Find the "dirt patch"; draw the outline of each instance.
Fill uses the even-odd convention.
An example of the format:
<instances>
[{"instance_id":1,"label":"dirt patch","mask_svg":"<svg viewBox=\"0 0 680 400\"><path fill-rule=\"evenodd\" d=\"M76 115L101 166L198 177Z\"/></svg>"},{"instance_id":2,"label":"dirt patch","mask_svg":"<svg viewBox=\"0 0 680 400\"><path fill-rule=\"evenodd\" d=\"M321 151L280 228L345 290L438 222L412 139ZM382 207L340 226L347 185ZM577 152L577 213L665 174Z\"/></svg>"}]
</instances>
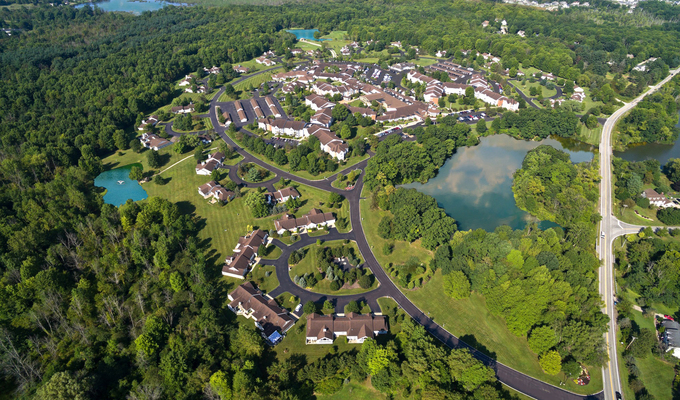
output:
<instances>
[{"instance_id":1,"label":"dirt patch","mask_svg":"<svg viewBox=\"0 0 680 400\"><path fill-rule=\"evenodd\" d=\"M359 289L361 288L358 282L358 281L354 283L350 285L349 285L347 281L341 288L342 289Z\"/></svg>"}]
</instances>

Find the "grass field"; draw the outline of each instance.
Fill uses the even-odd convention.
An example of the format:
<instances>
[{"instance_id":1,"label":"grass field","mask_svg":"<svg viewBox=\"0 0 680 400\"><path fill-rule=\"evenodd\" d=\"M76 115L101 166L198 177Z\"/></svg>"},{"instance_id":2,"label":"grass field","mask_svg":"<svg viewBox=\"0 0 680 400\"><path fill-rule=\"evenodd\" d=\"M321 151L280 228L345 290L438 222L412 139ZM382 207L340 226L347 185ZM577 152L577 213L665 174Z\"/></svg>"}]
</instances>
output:
<instances>
[{"instance_id":1,"label":"grass field","mask_svg":"<svg viewBox=\"0 0 680 400\"><path fill-rule=\"evenodd\" d=\"M237 90L246 91L251 84L253 88L258 88L261 84L270 80L272 75L282 71L283 67L279 67L274 70L259 74L251 77L233 86Z\"/></svg>"},{"instance_id":2,"label":"grass field","mask_svg":"<svg viewBox=\"0 0 680 400\"><path fill-rule=\"evenodd\" d=\"M248 225L265 229L272 229L274 219L280 218L280 214L259 219L253 218L243 198L237 198L223 206L211 204L196 192L197 187L209 181L211 177L195 175L195 163L190 153L178 155L171 151L172 146L160 150L162 158L167 158L164 169L183 158L190 158L161 174L168 182L160 186L151 182L143 185L149 196L158 196L177 203L182 213L195 213L200 231L198 236L210 249L208 255L210 262L220 266L225 257L230 254L239 236L243 236ZM307 214L313 207L328 211L326 204L328 192L298 184L297 189L301 195L302 205L295 215ZM145 171L148 167L146 155L127 151L121 157L116 154L104 159L105 168L111 168L141 161ZM345 200L341 208L332 210L336 215L349 219L349 204ZM243 189L244 194L251 189Z\"/></svg>"},{"instance_id":3,"label":"grass field","mask_svg":"<svg viewBox=\"0 0 680 400\"><path fill-rule=\"evenodd\" d=\"M147 154L150 150L144 149L141 153L136 153L130 149L126 150L118 151L110 155L102 160L103 166L105 170L116 168L132 164L138 163L142 164L144 172L152 170L149 166L147 160ZM171 145L158 151L162 164L159 170L161 170L187 157L191 157L193 153L189 151L183 154L179 154L173 151L173 146ZM190 162L189 160L184 162Z\"/></svg>"},{"instance_id":4,"label":"grass field","mask_svg":"<svg viewBox=\"0 0 680 400\"><path fill-rule=\"evenodd\" d=\"M278 345L274 347L274 351L277 355L278 360L281 361L288 359L292 354L301 354L305 356L308 363L312 362L327 355L333 346L337 346L337 353L354 350L358 351L361 347L361 344L348 344L345 338L342 337L336 340L333 345L305 345L305 336L306 314L303 314L296 324L287 332L285 338Z\"/></svg>"},{"instance_id":5,"label":"grass field","mask_svg":"<svg viewBox=\"0 0 680 400\"><path fill-rule=\"evenodd\" d=\"M344 384L341 390L332 395L318 395L317 400L344 400L348 399L359 400L376 400L387 399L386 395L373 388L368 380L360 383L351 382Z\"/></svg>"},{"instance_id":6,"label":"grass field","mask_svg":"<svg viewBox=\"0 0 680 400\"><path fill-rule=\"evenodd\" d=\"M580 124L581 128L580 134L577 139L586 143L594 145L598 145L600 141L603 127L599 124L592 130L587 128L584 124Z\"/></svg>"},{"instance_id":7,"label":"grass field","mask_svg":"<svg viewBox=\"0 0 680 400\"><path fill-rule=\"evenodd\" d=\"M307 254L300 262L289 270L289 274L291 278L298 276L302 276L308 273L314 273L319 272L318 267L319 261L317 251L320 248L329 247L348 246L354 249L355 255L359 257L360 263L364 263L360 252L354 241L352 241L348 244L344 244L342 240L323 242L320 247L316 244L305 247ZM373 278L373 285L367 289L358 288L350 289L341 289L337 291L330 290L330 281L326 279L321 280L312 288L307 289L318 293L340 295L347 295L367 292L376 288L378 284L377 279ZM374 276L367 268L367 275Z\"/></svg>"},{"instance_id":8,"label":"grass field","mask_svg":"<svg viewBox=\"0 0 680 400\"><path fill-rule=\"evenodd\" d=\"M538 362L538 357L530 351L526 338L514 336L507 328L505 322L502 318L491 315L482 296L474 293L467 299L457 301L444 296L443 283L441 271L437 271L432 279L420 290L404 292L421 310L426 310L432 319L452 333L479 350L488 354L500 362L527 374L554 385L559 385L564 378L562 374L555 376L548 375L543 372ZM599 371L591 373L591 383L587 386L579 386L570 380L566 381L565 389L578 393L587 394L595 393L602 390L602 376ZM493 331L493 335L488 334Z\"/></svg>"},{"instance_id":9,"label":"grass field","mask_svg":"<svg viewBox=\"0 0 680 400\"><path fill-rule=\"evenodd\" d=\"M427 66L435 64L440 61L439 59L429 58L419 58L418 60L414 60L413 63L419 66Z\"/></svg>"},{"instance_id":10,"label":"grass field","mask_svg":"<svg viewBox=\"0 0 680 400\"><path fill-rule=\"evenodd\" d=\"M259 289L265 293L267 293L276 288L279 284L278 278L277 278L275 270L275 266L269 265L256 265L251 272L247 275L246 280L253 281ZM269 276L265 275L269 272Z\"/></svg>"},{"instance_id":11,"label":"grass field","mask_svg":"<svg viewBox=\"0 0 680 400\"><path fill-rule=\"evenodd\" d=\"M523 83L515 82L515 86L520 90L528 97L537 97L535 96L530 96L530 88L535 87L540 88L544 99L555 95L558 92L554 89L549 91L546 87L539 84L538 81L532 83L528 80Z\"/></svg>"},{"instance_id":12,"label":"grass field","mask_svg":"<svg viewBox=\"0 0 680 400\"><path fill-rule=\"evenodd\" d=\"M393 241L380 238L377 233L379 223L383 216L391 215L386 211L370 209L370 200L360 200L360 208L363 221L362 225L368 242L371 246L374 254L379 263L385 268L389 263L398 264L404 263L409 257L414 256L418 258L421 262L428 262L433 256L432 252L424 248L420 244L420 240L411 243L400 241ZM395 244L393 252L388 255L383 254L382 248L388 241ZM367 193L362 193L362 196L367 196Z\"/></svg>"}]
</instances>

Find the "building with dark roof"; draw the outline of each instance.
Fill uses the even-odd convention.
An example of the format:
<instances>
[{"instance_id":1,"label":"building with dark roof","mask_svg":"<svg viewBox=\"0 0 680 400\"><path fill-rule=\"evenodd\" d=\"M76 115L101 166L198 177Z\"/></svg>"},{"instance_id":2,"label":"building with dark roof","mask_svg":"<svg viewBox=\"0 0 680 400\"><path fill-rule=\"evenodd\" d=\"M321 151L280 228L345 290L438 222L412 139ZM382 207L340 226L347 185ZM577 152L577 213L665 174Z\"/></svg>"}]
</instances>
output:
<instances>
[{"instance_id":1,"label":"building with dark roof","mask_svg":"<svg viewBox=\"0 0 680 400\"><path fill-rule=\"evenodd\" d=\"M334 226L336 219L332 213L328 212L325 213L318 209L312 209L309 213L299 218L296 218L285 213L280 219L274 221L276 232L281 234L287 231L302 231L306 229L316 229L327 226Z\"/></svg>"},{"instance_id":2,"label":"building with dark roof","mask_svg":"<svg viewBox=\"0 0 680 400\"><path fill-rule=\"evenodd\" d=\"M676 358L680 358L680 323L672 320L664 320L661 324L664 328L664 332L661 339L662 339L663 347L666 352L671 352Z\"/></svg>"},{"instance_id":3,"label":"building with dark roof","mask_svg":"<svg viewBox=\"0 0 680 400\"><path fill-rule=\"evenodd\" d=\"M255 288L249 281L239 286L232 292L228 296L230 302L228 306L231 311L237 314L253 320L256 326L269 344L274 345L280 341L285 333L294 325L295 321L286 310L280 307L274 299L269 299L265 298L261 291Z\"/></svg>"},{"instance_id":4,"label":"building with dark roof","mask_svg":"<svg viewBox=\"0 0 680 400\"><path fill-rule=\"evenodd\" d=\"M257 263L258 259L258 252L260 247L267 244L268 232L258 229L243 237L240 237L232 255L226 258L225 263L222 269L222 274L228 276L240 279L244 279L251 266Z\"/></svg>"}]
</instances>

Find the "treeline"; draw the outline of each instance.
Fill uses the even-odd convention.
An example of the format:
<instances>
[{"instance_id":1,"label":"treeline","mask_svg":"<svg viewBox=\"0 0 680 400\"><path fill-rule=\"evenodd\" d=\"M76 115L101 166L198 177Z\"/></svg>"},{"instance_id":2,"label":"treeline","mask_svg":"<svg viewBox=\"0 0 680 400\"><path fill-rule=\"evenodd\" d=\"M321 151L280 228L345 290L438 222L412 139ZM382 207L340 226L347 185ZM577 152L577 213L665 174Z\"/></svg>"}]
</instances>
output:
<instances>
[{"instance_id":1,"label":"treeline","mask_svg":"<svg viewBox=\"0 0 680 400\"><path fill-rule=\"evenodd\" d=\"M401 331L396 335L396 339L384 345L372 340L365 341L357 355L345 353L340 356L322 358L301 369L297 375L308 391L326 395L336 393L341 389L344 380L360 382L370 376L372 386L381 392L393 396L401 395L406 398L440 399L472 397L482 399L509 399L510 395L505 391L495 379L493 369L484 365L476 359L465 349L451 350L435 343L430 335L425 332L424 328L407 318L401 324Z\"/></svg>"},{"instance_id":2,"label":"treeline","mask_svg":"<svg viewBox=\"0 0 680 400\"><path fill-rule=\"evenodd\" d=\"M502 118L495 118L491 125L491 133L505 133L516 138L529 140L544 139L552 135L563 137L574 137L580 133L580 129L578 124L579 120L577 116L572 111L559 107L556 109L542 109L530 108L522 109L517 113L512 113L508 112L504 113Z\"/></svg>"},{"instance_id":3,"label":"treeline","mask_svg":"<svg viewBox=\"0 0 680 400\"><path fill-rule=\"evenodd\" d=\"M447 215L443 209L439 207L435 198L419 192L415 189L394 188L393 186L387 186L382 190L373 192L372 203L384 210L389 210L393 217L383 217L379 224L378 235L383 238L411 242L422 238L422 245L429 250L434 250L439 246L449 241L456 230L455 220Z\"/></svg>"},{"instance_id":4,"label":"treeline","mask_svg":"<svg viewBox=\"0 0 680 400\"><path fill-rule=\"evenodd\" d=\"M364 183L371 191L379 185L383 186L396 185L418 181L423 183L435 176L437 171L452 154L457 147L476 145L479 141L477 135L473 133L467 124L457 123L455 117L447 116L441 120L440 124L429 126L425 128L419 127L408 131L417 137L417 143L411 142L403 142L400 135L390 135L376 146L376 155L369 160L365 173Z\"/></svg>"},{"instance_id":5,"label":"treeline","mask_svg":"<svg viewBox=\"0 0 680 400\"><path fill-rule=\"evenodd\" d=\"M313 175L328 171L336 171L339 165L337 160L321 150L319 139L311 134L305 141L301 141L297 146L288 146L276 148L273 144L266 143L263 139L240 131L235 132L231 129L229 133L246 148L251 152L265 156L269 160L280 166L288 165L292 171L306 171ZM363 140L355 140L350 143L350 150L347 155L358 157L365 155L365 144Z\"/></svg>"},{"instance_id":6,"label":"treeline","mask_svg":"<svg viewBox=\"0 0 680 400\"><path fill-rule=\"evenodd\" d=\"M513 191L517 206L542 220L553 221L566 228L571 240L583 249L591 249L595 239L595 226L601 217L596 209L596 203L599 197L599 174L596 162L572 164L568 154L547 145L542 145L528 152L520 169L515 172L513 178Z\"/></svg>"},{"instance_id":7,"label":"treeline","mask_svg":"<svg viewBox=\"0 0 680 400\"><path fill-rule=\"evenodd\" d=\"M621 276L617 281L621 285L640 295L636 300L637 304L642 307L650 306L654 303L660 303L670 308L680 307L680 299L677 295L680 290L680 259L677 254L680 250L680 243L676 240L668 240L669 235L675 237L680 236L680 230L660 229L655 233L651 228L647 228L636 235L627 235L625 248L616 250L615 255Z\"/></svg>"},{"instance_id":8,"label":"treeline","mask_svg":"<svg viewBox=\"0 0 680 400\"><path fill-rule=\"evenodd\" d=\"M622 150L629 144L642 143L661 143L670 144L677 140L680 130L676 126L678 122L678 104L676 99L680 92L680 77L676 76L657 92L644 98L617 124L617 131L616 140L614 145Z\"/></svg>"}]
</instances>

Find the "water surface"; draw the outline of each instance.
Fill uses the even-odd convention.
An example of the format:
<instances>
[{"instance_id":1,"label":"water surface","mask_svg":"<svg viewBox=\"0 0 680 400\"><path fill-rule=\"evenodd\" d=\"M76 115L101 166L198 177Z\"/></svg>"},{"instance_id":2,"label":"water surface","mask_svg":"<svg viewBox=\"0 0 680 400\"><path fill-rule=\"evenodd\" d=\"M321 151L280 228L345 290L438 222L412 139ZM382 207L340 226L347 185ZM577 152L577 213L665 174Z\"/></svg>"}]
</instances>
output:
<instances>
[{"instance_id":1,"label":"water surface","mask_svg":"<svg viewBox=\"0 0 680 400\"><path fill-rule=\"evenodd\" d=\"M657 144L651 143L631 146L623 152L614 151L614 156L621 158L628 161L643 161L651 159L655 159L659 161L662 166L666 164L670 158L680 158L680 138L674 144L670 145ZM674 126L680 128L680 121Z\"/></svg>"},{"instance_id":2,"label":"water surface","mask_svg":"<svg viewBox=\"0 0 680 400\"><path fill-rule=\"evenodd\" d=\"M122 167L102 172L100 175L96 177L94 182L95 186L107 188L107 191L103 198L106 203L111 204L117 207L123 204L129 199L136 201L143 200L148 197L146 192L136 180L132 180L128 177L133 165L127 165ZM141 166L141 164L134 164L134 165Z\"/></svg>"},{"instance_id":3,"label":"water surface","mask_svg":"<svg viewBox=\"0 0 680 400\"><path fill-rule=\"evenodd\" d=\"M96 6L107 12L127 12L138 15L146 11L155 11L169 5L178 6L187 6L187 3L174 3L166 1L158 0L135 1L121 0L107 0L91 3L80 4L74 7L76 8L81 8L87 6Z\"/></svg>"},{"instance_id":4,"label":"water surface","mask_svg":"<svg viewBox=\"0 0 680 400\"><path fill-rule=\"evenodd\" d=\"M578 142L561 139L546 139L541 142L518 140L506 135L496 135L482 138L479 146L458 148L453 156L444 164L435 178L429 180L426 184L414 183L403 186L407 188L414 188L436 198L439 204L452 217L457 220L459 230L480 229L491 231L501 225L508 225L514 229L523 229L528 222L539 222L536 218L516 206L512 190L512 175L519 168L528 151L545 143L568 153L573 163L593 160L592 147ZM538 226L544 229L558 225L549 221L541 221Z\"/></svg>"},{"instance_id":5,"label":"water surface","mask_svg":"<svg viewBox=\"0 0 680 400\"><path fill-rule=\"evenodd\" d=\"M309 40L312 41L320 41L331 40L329 39L318 39L314 38L314 33L319 31L317 30L319 29L290 29L285 31L291 33L296 36L298 40L303 39Z\"/></svg>"}]
</instances>

